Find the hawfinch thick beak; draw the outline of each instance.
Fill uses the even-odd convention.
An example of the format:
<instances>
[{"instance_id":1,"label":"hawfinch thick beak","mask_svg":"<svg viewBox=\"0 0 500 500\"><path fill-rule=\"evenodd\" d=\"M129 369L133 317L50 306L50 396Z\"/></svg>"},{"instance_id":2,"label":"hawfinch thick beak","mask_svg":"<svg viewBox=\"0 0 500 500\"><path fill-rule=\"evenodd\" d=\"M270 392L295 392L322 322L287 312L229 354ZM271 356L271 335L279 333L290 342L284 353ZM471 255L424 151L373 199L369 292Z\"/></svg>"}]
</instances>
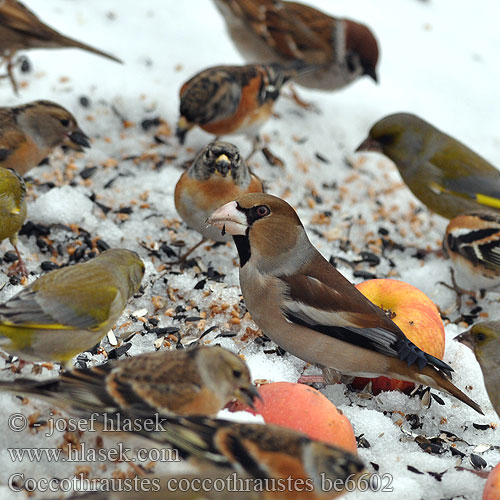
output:
<instances>
[{"instance_id":1,"label":"hawfinch thick beak","mask_svg":"<svg viewBox=\"0 0 500 500\"><path fill-rule=\"evenodd\" d=\"M220 173L223 177L225 177L229 171L231 164L231 163L227 155L223 154L222 154L215 160L216 172Z\"/></svg>"},{"instance_id":2,"label":"hawfinch thick beak","mask_svg":"<svg viewBox=\"0 0 500 500\"><path fill-rule=\"evenodd\" d=\"M243 212L239 210L236 201L232 201L215 210L206 220L206 224L214 226L221 230L223 235L226 233L233 235L246 235L246 231L248 227L246 216Z\"/></svg>"},{"instance_id":3,"label":"hawfinch thick beak","mask_svg":"<svg viewBox=\"0 0 500 500\"><path fill-rule=\"evenodd\" d=\"M355 152L369 151L383 153L383 150L381 144L377 141L373 139L370 137L368 137L356 148Z\"/></svg>"},{"instance_id":4,"label":"hawfinch thick beak","mask_svg":"<svg viewBox=\"0 0 500 500\"><path fill-rule=\"evenodd\" d=\"M63 142L65 146L75 151L82 152L85 150L82 148L90 148L91 146L89 141L89 137L82 131L80 129L76 129L67 135Z\"/></svg>"},{"instance_id":5,"label":"hawfinch thick beak","mask_svg":"<svg viewBox=\"0 0 500 500\"><path fill-rule=\"evenodd\" d=\"M463 333L453 339L463 344L468 347L472 350L474 351L474 340L470 332L471 331L467 331Z\"/></svg>"}]
</instances>

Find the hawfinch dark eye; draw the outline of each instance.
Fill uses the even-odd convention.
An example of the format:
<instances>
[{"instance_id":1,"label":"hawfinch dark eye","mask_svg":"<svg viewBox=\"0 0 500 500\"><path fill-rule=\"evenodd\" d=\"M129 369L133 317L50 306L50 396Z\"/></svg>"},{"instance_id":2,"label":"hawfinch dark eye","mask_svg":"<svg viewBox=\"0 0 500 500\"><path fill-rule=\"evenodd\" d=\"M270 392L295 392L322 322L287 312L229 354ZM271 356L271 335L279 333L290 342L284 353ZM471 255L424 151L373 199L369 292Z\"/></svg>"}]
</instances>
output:
<instances>
[{"instance_id":1,"label":"hawfinch dark eye","mask_svg":"<svg viewBox=\"0 0 500 500\"><path fill-rule=\"evenodd\" d=\"M61 119L60 122L63 127L68 127L70 124L69 120L67 119Z\"/></svg>"},{"instance_id":2,"label":"hawfinch dark eye","mask_svg":"<svg viewBox=\"0 0 500 500\"><path fill-rule=\"evenodd\" d=\"M264 205L263 205L256 207L256 213L258 216L259 217L264 217L270 214L270 210L268 206Z\"/></svg>"},{"instance_id":3,"label":"hawfinch dark eye","mask_svg":"<svg viewBox=\"0 0 500 500\"><path fill-rule=\"evenodd\" d=\"M481 342L482 340L483 342L486 338L486 335L482 333L479 333L476 335L476 339Z\"/></svg>"},{"instance_id":4,"label":"hawfinch dark eye","mask_svg":"<svg viewBox=\"0 0 500 500\"><path fill-rule=\"evenodd\" d=\"M239 370L233 370L233 377L236 378L240 378L242 376L242 372Z\"/></svg>"}]
</instances>

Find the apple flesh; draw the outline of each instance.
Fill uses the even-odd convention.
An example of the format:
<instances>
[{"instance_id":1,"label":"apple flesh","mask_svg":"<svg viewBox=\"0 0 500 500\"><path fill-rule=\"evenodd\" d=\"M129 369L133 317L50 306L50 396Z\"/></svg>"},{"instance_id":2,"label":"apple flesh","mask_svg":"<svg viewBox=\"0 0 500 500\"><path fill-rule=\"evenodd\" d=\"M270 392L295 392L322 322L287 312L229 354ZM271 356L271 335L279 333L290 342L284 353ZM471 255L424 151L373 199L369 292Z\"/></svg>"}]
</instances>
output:
<instances>
[{"instance_id":1,"label":"apple flesh","mask_svg":"<svg viewBox=\"0 0 500 500\"><path fill-rule=\"evenodd\" d=\"M419 289L407 283L392 279L372 279L359 284L355 287L372 302L385 311L409 339L421 349L439 359L443 359L445 344L445 330L438 309L431 299ZM383 377L372 379L357 377L352 384L355 388L362 389L371 380L373 393L377 394L382 391L392 390L411 391L414 387L414 383Z\"/></svg>"},{"instance_id":2,"label":"apple flesh","mask_svg":"<svg viewBox=\"0 0 500 500\"><path fill-rule=\"evenodd\" d=\"M489 473L483 493L482 500L496 500L500 499L500 463Z\"/></svg>"},{"instance_id":3,"label":"apple flesh","mask_svg":"<svg viewBox=\"0 0 500 500\"><path fill-rule=\"evenodd\" d=\"M303 384L287 382L276 382L260 386L258 390L262 400L254 399L255 412L262 415L266 423L278 425L299 431L314 439L341 447L355 454L357 453L357 446L355 436L349 420L322 394L317 390ZM255 414L251 409L238 405L238 407L230 406L230 411L248 411Z\"/></svg>"}]
</instances>

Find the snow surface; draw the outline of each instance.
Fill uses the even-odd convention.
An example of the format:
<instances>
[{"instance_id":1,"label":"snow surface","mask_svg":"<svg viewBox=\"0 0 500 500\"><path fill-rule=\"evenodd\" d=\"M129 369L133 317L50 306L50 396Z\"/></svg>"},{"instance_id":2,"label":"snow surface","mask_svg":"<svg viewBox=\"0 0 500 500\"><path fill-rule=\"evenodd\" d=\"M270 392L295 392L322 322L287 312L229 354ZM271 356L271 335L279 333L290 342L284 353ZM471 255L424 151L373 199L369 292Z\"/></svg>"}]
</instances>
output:
<instances>
[{"instance_id":1,"label":"snow surface","mask_svg":"<svg viewBox=\"0 0 500 500\"><path fill-rule=\"evenodd\" d=\"M423 290L436 302L446 320L446 360L455 370L454 382L482 406L487 414L483 417L456 400L440 393L444 406L433 401L429 409L423 407L419 398L392 392L373 397L350 392L344 384L327 387L323 392L350 418L357 436L362 434L371 447L359 449L366 464L379 464L378 474L393 474L393 493L351 493L344 498L404 499L480 498L485 479L456 467L472 470L469 454L479 455L487 462L486 471L500 461L499 419L490 406L474 356L467 348L451 340L464 329L453 293L437 282L450 281L447 261L432 253L423 260L414 258L415 248L438 249L447 221L426 211L405 187L392 163L381 156L352 154L375 121L391 112L412 111L464 142L493 163L500 164L500 106L497 99L500 70L498 63L498 3L494 0L460 0L310 1L331 14L362 20L373 29L381 45L380 85L366 78L337 93L323 93L298 89L302 98L314 103L321 113L305 111L283 97L275 108L276 114L262 130L273 152L285 161L285 169L269 166L260 153L250 162L271 193L284 197L296 207L313 243L326 255L356 261L361 251L381 252L380 227L389 231L389 238L408 249L386 249L378 267L359 262L355 268L406 281ZM204 338L245 355L255 379L296 381L305 368L304 363L291 355L276 356L274 345L241 340L241 333L257 329L240 304L236 254L234 247L205 245L194 254L199 265L159 279L161 264L173 260L160 250L153 257L139 242L158 248L182 239L188 247L199 241L199 235L180 223L173 204L173 191L183 163L212 138L199 130L191 131L183 148L167 132L174 129L178 114L178 88L197 71L212 65L242 62L225 31L221 18L209 0L174 1L30 0L27 4L48 24L74 37L110 52L126 61L123 66L75 49L29 51L33 72L18 77L26 84L16 98L5 80L0 83L1 105L13 105L41 98L54 100L71 110L92 140L92 149L83 155L53 154L50 165L31 170L29 221L52 225L50 239L66 248L77 236L64 226L75 224L110 244L134 249L146 260L145 294L131 301L114 332L119 339L144 331L142 322L129 320L131 312L146 308L145 318L158 318L158 327L179 326L185 344L192 342L206 329L214 325L218 329ZM90 477L109 477L119 469L130 472L127 464L106 463L29 462L13 463L6 447L57 447L63 443L63 432L48 438L34 431L15 433L7 429L7 416L18 413L48 418L49 407L31 398L27 406L11 395L1 395L2 425L0 436L0 500L14 497L6 485L11 473L25 473L27 477L72 477L77 465L88 465ZM459 436L456 447L468 455L463 460L447 451L441 455L424 453L410 433L436 437L443 430ZM20 248L34 277L41 273L40 264L52 256L41 253L33 237L20 236ZM128 354L135 355L162 344L154 333L133 336ZM490 292L478 303L490 319L497 319L498 293ZM144 131L140 124L142 119L160 117L169 125ZM185 316L208 316L195 323L173 318L177 305L186 307ZM22 288L5 280L0 299L5 300ZM240 136L231 138L246 154L252 148L249 140ZM338 259L339 271L356 283L351 266ZM90 180L84 181L78 173L88 166L99 167ZM417 414L423 427L413 430L404 415ZM96 443L97 433L85 433L79 438L90 446ZM226 303L230 307L210 317L211 305ZM107 354L87 355L90 364L103 362ZM98 202L112 209L107 215L89 199L94 193ZM172 471L179 463L158 465L156 472ZM226 276L220 283L205 276L213 274L211 268ZM465 315L477 306L469 301L461 307ZM214 339L221 332L236 333L237 337ZM130 215L115 213L122 207L133 207ZM192 288L203 279L208 279L202 291ZM68 253L54 259L60 264L68 262ZM80 104L82 95L91 101L88 109ZM485 430L475 428L473 424L493 424ZM109 352L112 348L105 338L102 345ZM5 370L3 378L13 378L11 370ZM6 240L1 251L11 250ZM54 374L44 368L42 376ZM156 144L155 133L164 142ZM32 375L27 367L22 375Z\"/></svg>"}]
</instances>

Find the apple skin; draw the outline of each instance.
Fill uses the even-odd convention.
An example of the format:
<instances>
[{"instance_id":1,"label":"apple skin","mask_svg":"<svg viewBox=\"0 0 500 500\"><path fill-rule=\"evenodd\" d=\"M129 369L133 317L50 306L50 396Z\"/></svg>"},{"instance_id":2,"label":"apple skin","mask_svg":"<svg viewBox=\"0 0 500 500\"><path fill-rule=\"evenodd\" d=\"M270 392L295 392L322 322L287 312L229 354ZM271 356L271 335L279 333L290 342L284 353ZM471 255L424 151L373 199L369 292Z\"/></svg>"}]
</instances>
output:
<instances>
[{"instance_id":1,"label":"apple skin","mask_svg":"<svg viewBox=\"0 0 500 500\"><path fill-rule=\"evenodd\" d=\"M355 454L357 453L357 443L352 427L348 419L322 394L317 390L304 384L288 382L277 382L261 385L258 390L262 400L254 399L255 411L240 404L236 406L231 405L227 408L231 411L245 411L262 415L266 423L277 425L299 431L314 439L323 441L343 448Z\"/></svg>"},{"instance_id":2,"label":"apple skin","mask_svg":"<svg viewBox=\"0 0 500 500\"><path fill-rule=\"evenodd\" d=\"M392 312L391 318L409 339L421 349L439 359L443 358L445 346L445 330L438 309L431 299L419 289L407 283L392 279L372 279L359 284L355 287L372 302L384 310ZM392 390L411 391L414 387L414 383L383 377L372 379L356 377L352 385L356 388L361 389L371 380L373 393L377 394L382 391Z\"/></svg>"},{"instance_id":3,"label":"apple skin","mask_svg":"<svg viewBox=\"0 0 500 500\"><path fill-rule=\"evenodd\" d=\"M500 497L500 462L489 474L483 492L482 500L498 500Z\"/></svg>"}]
</instances>

